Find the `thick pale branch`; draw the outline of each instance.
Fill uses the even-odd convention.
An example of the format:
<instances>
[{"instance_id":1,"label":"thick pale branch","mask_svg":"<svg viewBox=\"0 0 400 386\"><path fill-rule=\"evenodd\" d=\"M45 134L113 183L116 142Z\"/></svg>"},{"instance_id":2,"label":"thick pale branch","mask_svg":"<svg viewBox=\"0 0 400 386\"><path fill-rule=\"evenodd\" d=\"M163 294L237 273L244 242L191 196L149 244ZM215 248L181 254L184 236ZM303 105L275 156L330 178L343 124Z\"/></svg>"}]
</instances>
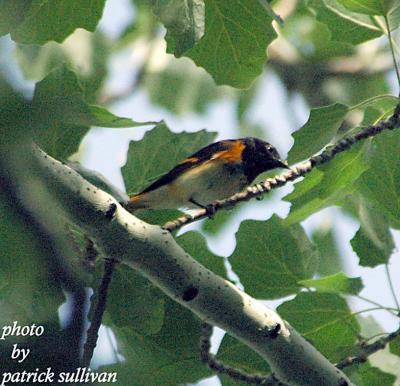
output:
<instances>
[{"instance_id":1,"label":"thick pale branch","mask_svg":"<svg viewBox=\"0 0 400 386\"><path fill-rule=\"evenodd\" d=\"M213 202L215 211L223 209L228 209L241 202L250 200L252 198L261 196L296 179L305 175L311 171L314 167L322 165L333 159L338 154L349 149L358 142L367 138L372 137L387 129L391 130L400 126L400 105L398 105L395 110L393 115L387 120L383 121L376 125L368 126L357 133L342 139L332 147L328 148L319 154L312 157L308 160L275 177L266 179L263 183L248 187L245 191L236 194L226 199ZM172 221L168 222L162 227L172 232L183 226L208 216L207 210L201 209L194 214L190 215L184 215Z\"/></svg>"},{"instance_id":2,"label":"thick pale branch","mask_svg":"<svg viewBox=\"0 0 400 386\"><path fill-rule=\"evenodd\" d=\"M38 168L54 195L73 221L83 228L105 255L120 261L134 268L146 277L173 299L189 309L204 321L220 327L243 342L264 358L269 364L275 376L284 383L292 385L331 385L340 386L350 385L348 378L336 368L275 312L236 288L233 284L216 275L187 254L175 241L169 232L156 226L145 223L122 208L113 197L84 180L78 173L35 148L32 161Z\"/></svg>"}]
</instances>

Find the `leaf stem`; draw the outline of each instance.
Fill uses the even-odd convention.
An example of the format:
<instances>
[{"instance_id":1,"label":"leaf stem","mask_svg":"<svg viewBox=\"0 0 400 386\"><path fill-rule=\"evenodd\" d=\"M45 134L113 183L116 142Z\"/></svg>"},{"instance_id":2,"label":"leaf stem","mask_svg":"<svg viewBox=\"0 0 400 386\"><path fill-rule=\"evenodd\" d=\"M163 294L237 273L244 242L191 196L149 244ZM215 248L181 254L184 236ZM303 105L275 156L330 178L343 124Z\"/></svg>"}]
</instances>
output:
<instances>
[{"instance_id":1,"label":"leaf stem","mask_svg":"<svg viewBox=\"0 0 400 386\"><path fill-rule=\"evenodd\" d=\"M393 40L390 27L389 21L387 16L384 17L385 20L388 36L390 47L391 52L394 65L398 83L399 89L399 94L398 94L400 97L400 73L399 66L398 66L394 50Z\"/></svg>"},{"instance_id":2,"label":"leaf stem","mask_svg":"<svg viewBox=\"0 0 400 386\"><path fill-rule=\"evenodd\" d=\"M381 309L386 311L397 317L398 315L398 310L393 308L387 307L381 304L370 299L364 297L360 295L355 295L357 298L370 304L380 307Z\"/></svg>"},{"instance_id":3,"label":"leaf stem","mask_svg":"<svg viewBox=\"0 0 400 386\"><path fill-rule=\"evenodd\" d=\"M389 98L397 99L398 98L390 94L383 94L385 95L380 95L372 97L357 104L349 108L349 111L352 111L362 107L371 103L377 100Z\"/></svg>"},{"instance_id":4,"label":"leaf stem","mask_svg":"<svg viewBox=\"0 0 400 386\"><path fill-rule=\"evenodd\" d=\"M391 292L398 311L399 313L400 309L400 305L396 295L390 273L388 264L385 264L385 268L386 274Z\"/></svg>"}]
</instances>

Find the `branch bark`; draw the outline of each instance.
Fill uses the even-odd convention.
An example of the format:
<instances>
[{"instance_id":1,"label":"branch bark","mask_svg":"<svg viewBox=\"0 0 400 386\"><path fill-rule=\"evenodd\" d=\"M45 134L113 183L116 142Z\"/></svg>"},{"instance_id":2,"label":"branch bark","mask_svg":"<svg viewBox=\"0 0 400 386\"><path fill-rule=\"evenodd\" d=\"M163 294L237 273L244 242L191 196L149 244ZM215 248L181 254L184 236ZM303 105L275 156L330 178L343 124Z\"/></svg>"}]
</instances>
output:
<instances>
[{"instance_id":1,"label":"branch bark","mask_svg":"<svg viewBox=\"0 0 400 386\"><path fill-rule=\"evenodd\" d=\"M274 311L268 308L200 264L182 249L175 241L170 233L157 226L148 224L135 217L123 208L113 197L89 183L69 167L53 159L35 146L32 152L32 161L47 183L53 194L73 221L83 228L105 255L126 264L140 272L173 299L189 309L205 322L218 326L250 347L265 359L269 364L275 377L285 384L304 386L309 385L345 386L351 384L348 378L332 364Z\"/></svg>"}]
</instances>

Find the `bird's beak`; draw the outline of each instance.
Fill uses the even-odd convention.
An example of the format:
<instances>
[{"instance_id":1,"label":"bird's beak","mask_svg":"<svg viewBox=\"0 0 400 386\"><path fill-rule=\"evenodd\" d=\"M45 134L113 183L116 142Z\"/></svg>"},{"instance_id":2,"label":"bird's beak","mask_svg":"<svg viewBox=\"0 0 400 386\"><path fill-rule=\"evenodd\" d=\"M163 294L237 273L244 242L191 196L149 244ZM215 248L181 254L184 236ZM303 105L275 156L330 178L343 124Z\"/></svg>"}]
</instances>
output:
<instances>
[{"instance_id":1,"label":"bird's beak","mask_svg":"<svg viewBox=\"0 0 400 386\"><path fill-rule=\"evenodd\" d=\"M276 161L277 167L288 169L290 169L290 168L287 161L277 160Z\"/></svg>"}]
</instances>

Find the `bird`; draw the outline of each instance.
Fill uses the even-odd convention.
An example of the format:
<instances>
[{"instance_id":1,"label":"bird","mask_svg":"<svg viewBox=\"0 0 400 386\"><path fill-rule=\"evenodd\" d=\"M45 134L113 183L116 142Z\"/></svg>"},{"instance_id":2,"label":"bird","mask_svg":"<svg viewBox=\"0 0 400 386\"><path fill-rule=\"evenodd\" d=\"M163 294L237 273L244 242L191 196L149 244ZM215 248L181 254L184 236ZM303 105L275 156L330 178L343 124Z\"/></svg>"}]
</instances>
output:
<instances>
[{"instance_id":1,"label":"bird","mask_svg":"<svg viewBox=\"0 0 400 386\"><path fill-rule=\"evenodd\" d=\"M212 213L213 202L226 198L241 191L247 186L252 183L259 174L277 168L289 168L287 162L282 160L276 148L269 143L261 139L253 137L221 140L206 146L186 158L139 193L129 195L129 200L125 207L132 212L139 209L173 209L184 208L189 209L202 208Z\"/></svg>"}]
</instances>

